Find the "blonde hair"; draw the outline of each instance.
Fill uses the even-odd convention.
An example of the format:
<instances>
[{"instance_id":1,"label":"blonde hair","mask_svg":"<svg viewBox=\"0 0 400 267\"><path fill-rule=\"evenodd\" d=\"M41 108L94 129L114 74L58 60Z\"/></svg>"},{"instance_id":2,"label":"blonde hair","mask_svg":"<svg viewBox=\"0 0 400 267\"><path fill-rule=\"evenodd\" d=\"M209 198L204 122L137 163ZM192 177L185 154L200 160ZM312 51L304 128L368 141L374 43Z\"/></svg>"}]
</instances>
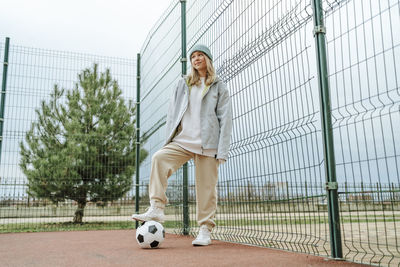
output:
<instances>
[{"instance_id":1,"label":"blonde hair","mask_svg":"<svg viewBox=\"0 0 400 267\"><path fill-rule=\"evenodd\" d=\"M215 80L216 78L215 69L213 65L211 60L204 54L204 55L206 62L207 69L206 74L205 84L206 86L210 86ZM199 73L192 65L191 67L191 71L188 76L188 82L189 86L198 85L200 85L201 82Z\"/></svg>"}]
</instances>

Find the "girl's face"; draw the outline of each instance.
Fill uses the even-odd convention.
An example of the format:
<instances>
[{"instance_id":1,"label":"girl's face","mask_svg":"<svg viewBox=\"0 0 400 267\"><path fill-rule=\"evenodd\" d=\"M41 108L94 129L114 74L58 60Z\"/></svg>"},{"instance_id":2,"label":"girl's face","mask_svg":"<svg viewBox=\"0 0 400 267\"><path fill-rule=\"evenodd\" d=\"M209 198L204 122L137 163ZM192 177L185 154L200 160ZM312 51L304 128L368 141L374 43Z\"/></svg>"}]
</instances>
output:
<instances>
[{"instance_id":1,"label":"girl's face","mask_svg":"<svg viewBox=\"0 0 400 267\"><path fill-rule=\"evenodd\" d=\"M191 65L198 71L202 72L206 71L207 67L206 60L206 55L203 53L199 51L195 51L191 56Z\"/></svg>"}]
</instances>

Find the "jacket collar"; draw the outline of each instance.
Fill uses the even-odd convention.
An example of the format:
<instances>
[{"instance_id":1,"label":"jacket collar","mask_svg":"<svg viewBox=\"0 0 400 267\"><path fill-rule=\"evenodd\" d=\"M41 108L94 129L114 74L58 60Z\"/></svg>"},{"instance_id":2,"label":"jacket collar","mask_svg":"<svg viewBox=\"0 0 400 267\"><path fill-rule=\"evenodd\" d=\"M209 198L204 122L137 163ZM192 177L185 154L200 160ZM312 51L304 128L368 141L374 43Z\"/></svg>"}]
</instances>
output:
<instances>
[{"instance_id":1,"label":"jacket collar","mask_svg":"<svg viewBox=\"0 0 400 267\"><path fill-rule=\"evenodd\" d=\"M188 81L188 75L182 75L182 77L185 81L185 82L189 89L191 86L189 86ZM220 76L216 76L216 78L209 87L210 87L216 83L222 81L219 77Z\"/></svg>"},{"instance_id":2,"label":"jacket collar","mask_svg":"<svg viewBox=\"0 0 400 267\"><path fill-rule=\"evenodd\" d=\"M203 91L202 92L202 99L208 92L210 87L222 80L217 76L216 75L216 79L211 83L211 85L205 87ZM188 88L189 92L189 95L190 93L192 86L190 86L188 80L188 76L186 75L181 76L183 77Z\"/></svg>"}]
</instances>

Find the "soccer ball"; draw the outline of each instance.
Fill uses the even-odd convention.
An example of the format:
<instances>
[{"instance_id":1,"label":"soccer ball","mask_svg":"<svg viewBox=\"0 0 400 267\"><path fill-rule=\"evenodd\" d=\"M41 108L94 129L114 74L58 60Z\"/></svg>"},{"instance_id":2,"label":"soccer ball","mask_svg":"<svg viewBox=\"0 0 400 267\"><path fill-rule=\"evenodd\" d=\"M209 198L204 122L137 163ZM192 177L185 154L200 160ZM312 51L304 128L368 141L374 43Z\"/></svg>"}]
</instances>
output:
<instances>
[{"instance_id":1,"label":"soccer ball","mask_svg":"<svg viewBox=\"0 0 400 267\"><path fill-rule=\"evenodd\" d=\"M161 244L163 241L165 237L165 231L162 225L159 223L155 221L146 221L148 222L144 222L141 226L136 229L136 239L141 248L158 248Z\"/></svg>"}]
</instances>

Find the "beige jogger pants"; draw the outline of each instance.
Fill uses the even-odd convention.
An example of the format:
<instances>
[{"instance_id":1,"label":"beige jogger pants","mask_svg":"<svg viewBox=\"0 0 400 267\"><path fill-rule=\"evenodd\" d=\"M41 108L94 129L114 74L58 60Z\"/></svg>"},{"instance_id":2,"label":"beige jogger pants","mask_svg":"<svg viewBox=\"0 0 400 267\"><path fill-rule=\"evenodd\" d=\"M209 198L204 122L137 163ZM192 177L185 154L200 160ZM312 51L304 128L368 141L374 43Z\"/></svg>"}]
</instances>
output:
<instances>
[{"instance_id":1,"label":"beige jogger pants","mask_svg":"<svg viewBox=\"0 0 400 267\"><path fill-rule=\"evenodd\" d=\"M166 196L167 183L167 179L186 162L193 158L195 166L196 200L196 212L198 224L201 225L205 224L211 230L215 225L214 218L217 206L217 190L216 188L218 176L218 168L219 164L216 158L201 155L190 152L173 143L169 143L153 155L151 168L149 190L150 201L156 206L164 207L168 200Z\"/></svg>"}]
</instances>

